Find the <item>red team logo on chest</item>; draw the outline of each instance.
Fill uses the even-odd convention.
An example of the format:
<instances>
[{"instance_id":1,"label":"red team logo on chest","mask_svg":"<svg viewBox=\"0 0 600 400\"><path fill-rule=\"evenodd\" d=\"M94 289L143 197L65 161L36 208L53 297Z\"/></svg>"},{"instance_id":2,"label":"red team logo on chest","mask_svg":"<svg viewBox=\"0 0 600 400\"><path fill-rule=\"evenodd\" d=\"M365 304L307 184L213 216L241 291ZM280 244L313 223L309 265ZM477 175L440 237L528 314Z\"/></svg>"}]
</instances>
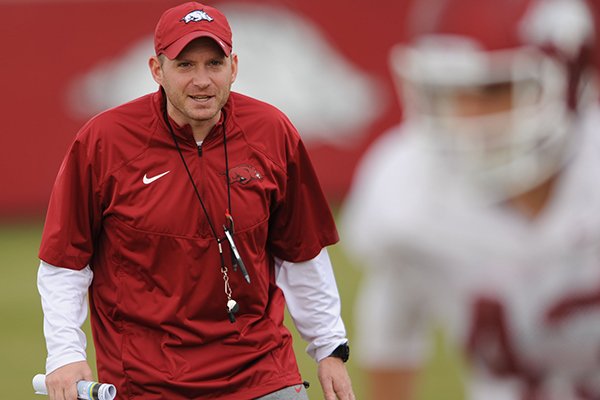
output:
<instances>
[{"instance_id":1,"label":"red team logo on chest","mask_svg":"<svg viewBox=\"0 0 600 400\"><path fill-rule=\"evenodd\" d=\"M237 183L245 185L254 180L262 180L263 176L255 167L249 164L242 164L229 169L229 178L231 183Z\"/></svg>"}]
</instances>

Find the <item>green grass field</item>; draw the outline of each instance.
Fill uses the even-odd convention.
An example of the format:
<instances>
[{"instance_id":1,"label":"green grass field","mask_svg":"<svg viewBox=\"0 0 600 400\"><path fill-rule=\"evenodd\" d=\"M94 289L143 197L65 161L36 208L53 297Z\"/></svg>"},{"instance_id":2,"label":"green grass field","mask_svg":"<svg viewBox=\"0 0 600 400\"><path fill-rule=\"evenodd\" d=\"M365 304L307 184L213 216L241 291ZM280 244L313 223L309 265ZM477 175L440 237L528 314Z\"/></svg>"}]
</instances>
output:
<instances>
[{"instance_id":1,"label":"green grass field","mask_svg":"<svg viewBox=\"0 0 600 400\"><path fill-rule=\"evenodd\" d=\"M31 379L37 373L43 373L45 362L45 347L42 329L42 312L36 285L36 277L38 261L37 254L42 226L40 222L18 224L0 225L0 327L0 382L1 398L15 400L44 399L32 393ZM420 385L419 400L458 400L462 398L456 357L442 345L441 335L434 337L437 350ZM342 313L351 341L353 321L352 307L360 279L360 272L344 254L339 244L330 249L342 301ZM318 400L322 398L316 374L316 365L304 352L305 344L295 332L288 317L288 324L295 333L295 347L303 377L311 383L309 393L311 400ZM351 360L348 364L357 398L363 399L364 379L359 369ZM90 361L95 356L91 344L88 350Z\"/></svg>"}]
</instances>

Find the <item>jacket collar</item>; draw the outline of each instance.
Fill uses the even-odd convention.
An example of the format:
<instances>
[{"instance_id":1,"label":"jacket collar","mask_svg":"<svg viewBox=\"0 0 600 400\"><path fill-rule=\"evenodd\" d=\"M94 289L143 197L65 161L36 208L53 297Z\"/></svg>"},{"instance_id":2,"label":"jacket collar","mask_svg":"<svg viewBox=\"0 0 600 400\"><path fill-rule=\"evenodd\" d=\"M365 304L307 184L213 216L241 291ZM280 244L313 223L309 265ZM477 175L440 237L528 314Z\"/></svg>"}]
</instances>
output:
<instances>
[{"instance_id":1,"label":"jacket collar","mask_svg":"<svg viewBox=\"0 0 600 400\"><path fill-rule=\"evenodd\" d=\"M169 127L165 119L166 117L175 135L178 139L195 144L192 129L188 124L181 127L166 113L166 96L161 86L153 95L153 101L154 111L161 127L170 136ZM232 132L234 124L233 119L233 102L231 94L227 102L223 107L219 121L211 130L203 142L222 137L223 127L225 126L227 133Z\"/></svg>"}]
</instances>

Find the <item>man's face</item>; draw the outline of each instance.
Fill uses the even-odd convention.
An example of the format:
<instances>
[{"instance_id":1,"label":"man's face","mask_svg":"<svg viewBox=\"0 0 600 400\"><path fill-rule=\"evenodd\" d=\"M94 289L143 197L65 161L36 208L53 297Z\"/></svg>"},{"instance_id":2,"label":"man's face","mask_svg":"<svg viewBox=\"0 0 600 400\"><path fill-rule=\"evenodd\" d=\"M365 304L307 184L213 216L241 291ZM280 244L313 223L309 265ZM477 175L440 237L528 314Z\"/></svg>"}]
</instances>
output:
<instances>
[{"instance_id":1,"label":"man's face","mask_svg":"<svg viewBox=\"0 0 600 400\"><path fill-rule=\"evenodd\" d=\"M501 83L486 85L439 89L432 89L422 92L425 94L421 98L425 100L423 103L424 111L429 114L442 117L456 117L463 118L483 116L511 111L513 104L513 87L511 83Z\"/></svg>"},{"instance_id":2,"label":"man's face","mask_svg":"<svg viewBox=\"0 0 600 400\"><path fill-rule=\"evenodd\" d=\"M180 126L188 124L193 128L210 128L219 121L221 109L229 97L231 86L237 76L237 57L234 53L229 57L225 56L218 44L209 38L200 38L191 42L175 59L171 60L164 56L150 58L150 67L154 80L164 88L167 98L167 110L171 118Z\"/></svg>"},{"instance_id":3,"label":"man's face","mask_svg":"<svg viewBox=\"0 0 600 400\"><path fill-rule=\"evenodd\" d=\"M454 98L456 105L455 111L457 115L466 117L486 115L509 111L513 106L513 95L512 91L513 87L510 83L505 83L501 84L493 84L465 89L457 91Z\"/></svg>"}]
</instances>

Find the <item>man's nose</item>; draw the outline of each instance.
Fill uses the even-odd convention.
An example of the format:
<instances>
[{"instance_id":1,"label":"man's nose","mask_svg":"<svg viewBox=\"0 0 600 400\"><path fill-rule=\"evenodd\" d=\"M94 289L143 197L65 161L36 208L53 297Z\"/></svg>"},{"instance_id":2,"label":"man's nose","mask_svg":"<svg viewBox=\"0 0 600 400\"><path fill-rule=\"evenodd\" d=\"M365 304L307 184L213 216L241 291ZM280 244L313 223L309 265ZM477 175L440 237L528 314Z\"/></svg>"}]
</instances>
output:
<instances>
[{"instance_id":1,"label":"man's nose","mask_svg":"<svg viewBox=\"0 0 600 400\"><path fill-rule=\"evenodd\" d=\"M193 72L195 73L193 74L192 84L199 87L206 87L210 85L210 77L208 73L204 70L200 68Z\"/></svg>"}]
</instances>

